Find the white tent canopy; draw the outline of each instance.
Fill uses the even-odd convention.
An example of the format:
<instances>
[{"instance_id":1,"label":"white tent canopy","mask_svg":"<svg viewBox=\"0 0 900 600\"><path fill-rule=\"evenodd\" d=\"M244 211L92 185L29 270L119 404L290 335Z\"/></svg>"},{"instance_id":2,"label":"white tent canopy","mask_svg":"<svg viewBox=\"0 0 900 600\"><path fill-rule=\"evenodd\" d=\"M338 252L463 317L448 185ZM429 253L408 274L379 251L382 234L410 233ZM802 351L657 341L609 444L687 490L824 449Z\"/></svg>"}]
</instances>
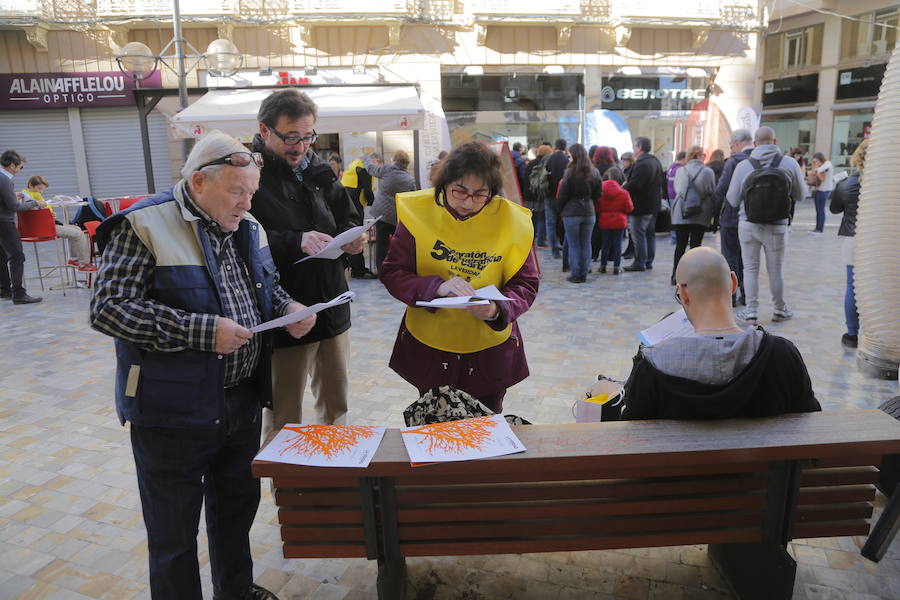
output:
<instances>
[{"instance_id":1,"label":"white tent canopy","mask_svg":"<svg viewBox=\"0 0 900 600\"><path fill-rule=\"evenodd\" d=\"M318 106L318 116L315 127L318 134L421 129L424 124L425 112L416 87L409 85L394 86L359 86L305 87L301 90L308 94ZM179 137L199 137L209 131L217 129L248 142L258 128L256 116L262 100L278 88L212 90L170 119Z\"/></svg>"}]
</instances>

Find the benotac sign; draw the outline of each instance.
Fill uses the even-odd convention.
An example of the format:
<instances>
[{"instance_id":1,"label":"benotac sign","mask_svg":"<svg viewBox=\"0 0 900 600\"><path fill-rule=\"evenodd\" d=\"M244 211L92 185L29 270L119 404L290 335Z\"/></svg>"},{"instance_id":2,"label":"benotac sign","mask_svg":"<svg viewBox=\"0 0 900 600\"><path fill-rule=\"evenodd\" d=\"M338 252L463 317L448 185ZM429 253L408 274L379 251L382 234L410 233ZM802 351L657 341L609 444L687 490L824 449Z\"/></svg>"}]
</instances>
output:
<instances>
[{"instance_id":1,"label":"benotac sign","mask_svg":"<svg viewBox=\"0 0 900 600\"><path fill-rule=\"evenodd\" d=\"M86 107L128 106L134 105L132 90L136 87L133 79L120 72L89 72L85 73L26 73L0 74L0 109L20 109ZM162 88L161 76L158 70L140 84L144 88Z\"/></svg>"},{"instance_id":2,"label":"benotac sign","mask_svg":"<svg viewBox=\"0 0 900 600\"><path fill-rule=\"evenodd\" d=\"M707 97L707 88L696 88L688 87L688 79L673 82L672 78L658 77L610 77L601 91L602 108L616 110L688 110Z\"/></svg>"}]
</instances>

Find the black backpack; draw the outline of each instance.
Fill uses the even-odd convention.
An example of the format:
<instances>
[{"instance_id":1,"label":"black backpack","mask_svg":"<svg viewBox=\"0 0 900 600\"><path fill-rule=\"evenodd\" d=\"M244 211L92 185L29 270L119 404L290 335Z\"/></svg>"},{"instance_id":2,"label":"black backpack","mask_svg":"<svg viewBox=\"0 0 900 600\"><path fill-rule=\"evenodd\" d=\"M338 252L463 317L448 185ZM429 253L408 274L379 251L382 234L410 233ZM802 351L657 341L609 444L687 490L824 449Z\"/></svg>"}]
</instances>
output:
<instances>
[{"instance_id":1,"label":"black backpack","mask_svg":"<svg viewBox=\"0 0 900 600\"><path fill-rule=\"evenodd\" d=\"M79 226L83 231L85 228L84 223L90 221L103 221L107 218L104 204L90 195L84 199L88 203L80 207L71 222L71 224Z\"/></svg>"},{"instance_id":2,"label":"black backpack","mask_svg":"<svg viewBox=\"0 0 900 600\"><path fill-rule=\"evenodd\" d=\"M747 219L750 223L767 224L772 224L782 220L790 220L793 212L793 202L791 198L792 180L789 173L779 167L782 157L778 154L768 166L763 167L757 159L751 157L747 159L755 169L749 173L743 183L741 195Z\"/></svg>"},{"instance_id":3,"label":"black backpack","mask_svg":"<svg viewBox=\"0 0 900 600\"><path fill-rule=\"evenodd\" d=\"M545 156L539 159L534 159L539 162L532 169L529 175L529 188L531 193L535 200L547 198L549 194L549 173L546 168L547 160Z\"/></svg>"}]
</instances>

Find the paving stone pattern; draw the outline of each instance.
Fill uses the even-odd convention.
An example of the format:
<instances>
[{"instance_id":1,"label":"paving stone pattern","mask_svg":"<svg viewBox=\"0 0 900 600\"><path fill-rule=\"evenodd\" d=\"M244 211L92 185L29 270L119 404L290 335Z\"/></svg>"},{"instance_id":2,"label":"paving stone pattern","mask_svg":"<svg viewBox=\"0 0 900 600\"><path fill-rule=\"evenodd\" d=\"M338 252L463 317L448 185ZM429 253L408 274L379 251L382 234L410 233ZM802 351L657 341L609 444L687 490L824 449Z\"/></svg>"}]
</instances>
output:
<instances>
[{"instance_id":1,"label":"paving stone pattern","mask_svg":"<svg viewBox=\"0 0 900 600\"><path fill-rule=\"evenodd\" d=\"M111 340L89 329L87 322L88 290L44 291L44 303L23 307L0 301L0 580L0 599L149 599L146 542L127 431L116 420L113 399L114 352ZM666 236L658 236L658 259L652 272L616 275L589 274L587 284L570 284L548 251L540 251L543 282L534 308L520 319L532 375L509 391L505 409L540 424L573 422L572 405L597 373L626 377L637 345L635 333L675 308L669 279L673 247ZM650 549L471 557L409 559L408 598L415 600L612 600L683 600L732 598L731 592L709 560L704 545ZM761 325L794 341L805 356L817 395L826 409L873 408L897 393L897 383L867 379L857 372L853 353L842 349L844 272L836 232L838 219L830 215L825 236L809 236L814 217L809 201L799 206L786 261L788 302L797 315L792 321L772 323L766 276L761 277ZM379 281L350 281L359 298L353 305L351 418L353 423L402 426L402 409L417 398L415 391L386 366L403 307L386 293ZM271 495L263 485L263 500L251 535L257 582L278 593L281 599L356 600L375 599L376 565L364 560L284 560ZM790 549L799 564L794 598L810 600L900 598L900 541L877 566L860 557L861 538L832 538L793 542ZM200 558L206 598L211 597L206 539L201 525ZM27 248L29 276L35 274L32 248ZM41 294L37 279L29 282L29 293ZM54 253L47 243L40 249L50 261ZM714 236L707 234L704 244L718 244Z\"/></svg>"}]
</instances>

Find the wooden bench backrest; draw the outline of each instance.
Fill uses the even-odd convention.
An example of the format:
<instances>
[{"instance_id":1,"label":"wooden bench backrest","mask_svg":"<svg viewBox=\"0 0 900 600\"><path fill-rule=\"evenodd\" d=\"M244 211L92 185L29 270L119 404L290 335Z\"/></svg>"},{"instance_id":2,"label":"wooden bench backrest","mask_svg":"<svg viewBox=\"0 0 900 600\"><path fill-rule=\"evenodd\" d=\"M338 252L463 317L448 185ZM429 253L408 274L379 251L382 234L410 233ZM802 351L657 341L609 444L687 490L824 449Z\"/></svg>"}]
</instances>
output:
<instances>
[{"instance_id":1,"label":"wooden bench backrest","mask_svg":"<svg viewBox=\"0 0 900 600\"><path fill-rule=\"evenodd\" d=\"M788 415L772 419L705 422L650 421L519 427L515 430L527 449L525 453L485 460L411 467L398 430L389 430L368 469L332 469L254 462L255 475L274 476L286 557L372 556L376 512L399 532L399 546L405 556L480 554L757 541L867 533L877 465L882 454L900 452L900 423L878 410ZM797 506L791 515L782 513L788 506Z\"/></svg>"}]
</instances>

